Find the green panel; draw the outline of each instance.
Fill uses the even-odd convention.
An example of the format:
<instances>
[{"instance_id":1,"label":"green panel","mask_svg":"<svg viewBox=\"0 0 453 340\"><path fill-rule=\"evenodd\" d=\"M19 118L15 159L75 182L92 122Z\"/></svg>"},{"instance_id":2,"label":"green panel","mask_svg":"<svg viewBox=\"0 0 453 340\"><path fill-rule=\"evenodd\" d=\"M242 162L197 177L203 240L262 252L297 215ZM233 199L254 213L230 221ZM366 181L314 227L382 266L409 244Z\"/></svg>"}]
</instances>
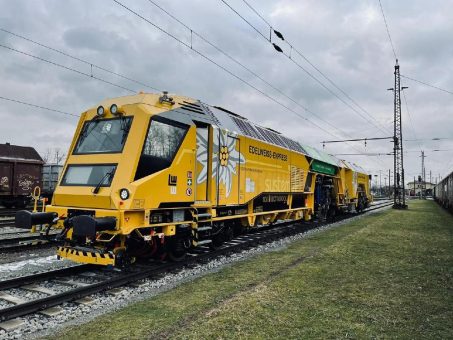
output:
<instances>
[{"instance_id":1,"label":"green panel","mask_svg":"<svg viewBox=\"0 0 453 340\"><path fill-rule=\"evenodd\" d=\"M335 166L338 166L340 161L335 157L323 151L310 147L311 146L302 145L302 146L307 152L308 156L314 159L322 162L328 164Z\"/></svg>"},{"instance_id":2,"label":"green panel","mask_svg":"<svg viewBox=\"0 0 453 340\"><path fill-rule=\"evenodd\" d=\"M329 164L315 160L314 159L311 165L311 170L316 172L325 174L330 175L335 175L336 173L336 168L333 166Z\"/></svg>"}]
</instances>

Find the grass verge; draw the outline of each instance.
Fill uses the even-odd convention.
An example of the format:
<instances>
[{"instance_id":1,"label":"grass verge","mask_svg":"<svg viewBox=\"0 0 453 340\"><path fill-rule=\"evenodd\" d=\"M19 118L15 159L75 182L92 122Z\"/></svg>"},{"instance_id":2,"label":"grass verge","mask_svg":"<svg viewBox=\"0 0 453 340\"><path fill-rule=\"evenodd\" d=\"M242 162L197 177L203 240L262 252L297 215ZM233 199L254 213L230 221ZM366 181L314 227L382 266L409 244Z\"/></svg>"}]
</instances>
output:
<instances>
[{"instance_id":1,"label":"grass verge","mask_svg":"<svg viewBox=\"0 0 453 340\"><path fill-rule=\"evenodd\" d=\"M182 285L170 291L110 314L99 317L86 324L67 328L52 338L82 339L165 338L337 338L390 337L413 338L450 338L453 333L453 297L452 293L453 255L453 217L431 201L411 201L407 211L390 210L365 217L294 243L286 249L261 255Z\"/></svg>"}]
</instances>

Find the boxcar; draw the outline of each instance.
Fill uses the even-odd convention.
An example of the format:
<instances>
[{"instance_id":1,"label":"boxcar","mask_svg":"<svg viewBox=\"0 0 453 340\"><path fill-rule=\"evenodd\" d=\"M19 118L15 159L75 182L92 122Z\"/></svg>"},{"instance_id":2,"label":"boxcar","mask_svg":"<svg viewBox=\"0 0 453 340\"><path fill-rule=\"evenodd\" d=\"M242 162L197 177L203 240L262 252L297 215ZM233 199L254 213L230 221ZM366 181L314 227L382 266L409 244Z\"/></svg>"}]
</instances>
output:
<instances>
[{"instance_id":1,"label":"boxcar","mask_svg":"<svg viewBox=\"0 0 453 340\"><path fill-rule=\"evenodd\" d=\"M434 188L434 198L439 204L453 213L453 172L452 172L437 184Z\"/></svg>"},{"instance_id":2,"label":"boxcar","mask_svg":"<svg viewBox=\"0 0 453 340\"><path fill-rule=\"evenodd\" d=\"M7 144L0 144L0 204L8 208L15 207L21 208L26 206L30 202L32 190L37 186L41 186L41 176L42 166L44 162L37 152L34 148Z\"/></svg>"},{"instance_id":3,"label":"boxcar","mask_svg":"<svg viewBox=\"0 0 453 340\"><path fill-rule=\"evenodd\" d=\"M47 163L43 165L42 172L42 187L41 196L47 198L48 202L50 202L54 191L58 183L59 178L63 168L63 165L52 163Z\"/></svg>"}]
</instances>

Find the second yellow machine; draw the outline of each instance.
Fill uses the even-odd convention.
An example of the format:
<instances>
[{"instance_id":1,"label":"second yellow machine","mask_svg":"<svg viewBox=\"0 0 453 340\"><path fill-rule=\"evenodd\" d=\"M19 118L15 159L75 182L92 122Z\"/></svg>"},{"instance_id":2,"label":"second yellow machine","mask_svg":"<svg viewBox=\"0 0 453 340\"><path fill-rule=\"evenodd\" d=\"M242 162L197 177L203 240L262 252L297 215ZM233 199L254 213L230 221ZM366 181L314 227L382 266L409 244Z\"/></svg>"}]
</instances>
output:
<instances>
[{"instance_id":1,"label":"second yellow machine","mask_svg":"<svg viewBox=\"0 0 453 340\"><path fill-rule=\"evenodd\" d=\"M60 228L58 255L77 262L124 266L137 257L167 256L173 260L181 260L190 248L205 245L217 247L245 229L287 220L310 220L314 215L324 220L343 210L363 210L371 200L368 175L361 168L299 143L271 129L260 126L235 113L185 97L143 93L108 100L82 114L73 139L59 184L55 190L52 202L42 213L18 212L15 225L27 229L37 224Z\"/></svg>"}]
</instances>

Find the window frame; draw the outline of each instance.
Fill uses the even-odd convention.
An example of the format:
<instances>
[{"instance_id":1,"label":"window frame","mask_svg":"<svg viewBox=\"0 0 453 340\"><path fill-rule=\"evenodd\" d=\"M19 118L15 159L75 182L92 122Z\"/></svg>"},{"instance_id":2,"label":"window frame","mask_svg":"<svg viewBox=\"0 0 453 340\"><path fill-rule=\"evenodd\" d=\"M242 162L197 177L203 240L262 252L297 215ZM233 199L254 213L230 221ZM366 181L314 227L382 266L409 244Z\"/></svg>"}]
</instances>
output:
<instances>
[{"instance_id":1,"label":"window frame","mask_svg":"<svg viewBox=\"0 0 453 340\"><path fill-rule=\"evenodd\" d=\"M147 129L143 140L142 141L142 148L138 162L136 167L133 181L136 181L168 168L172 165L186 137L189 130L190 130L191 126L190 124L186 124L181 122L157 115L153 115L155 116L150 117ZM183 128L185 131L181 138L178 145L175 149L175 152L168 166L164 168L148 174L145 176L137 178L137 174L143 157L150 157L161 158L159 157L144 154L147 139L150 131L151 125L153 121L155 121L172 126Z\"/></svg>"},{"instance_id":2,"label":"window frame","mask_svg":"<svg viewBox=\"0 0 453 340\"><path fill-rule=\"evenodd\" d=\"M178 153L181 146L190 128L190 125L189 125L163 117L159 116L154 116L150 118L150 119L145 137L143 141L141 155L139 156L143 156L143 155L152 157L161 158L156 156L146 155L144 153L145 148L145 144L149 134L152 122L155 121L172 126L174 126L180 128L185 129L185 131L181 138L178 145L175 149L175 152L172 159L170 164L172 164L174 160L177 153Z\"/></svg>"},{"instance_id":3,"label":"window frame","mask_svg":"<svg viewBox=\"0 0 453 340\"><path fill-rule=\"evenodd\" d=\"M98 184L69 184L65 183L66 176L69 169L71 167L75 168L76 167L84 167L105 166L113 166L114 168L113 174L112 174L111 178L112 178L110 182L105 184L101 184L100 187L110 187L112 183L118 167L118 163L92 163L88 164L68 164L63 175L59 184L61 186L69 186L90 187L94 187Z\"/></svg>"},{"instance_id":4,"label":"window frame","mask_svg":"<svg viewBox=\"0 0 453 340\"><path fill-rule=\"evenodd\" d=\"M113 154L118 154L122 153L127 142L132 125L134 116L130 115L131 116L126 116L116 117L104 119L98 119L96 116L94 119L88 120L85 121L80 132L73 150L72 155L80 155ZM82 133L85 129L88 124L96 120L101 121L105 121L118 120L125 119L123 118L130 119L129 131L123 145L122 146L121 150L117 151L105 152L76 152L76 150L79 145L80 139L82 135Z\"/></svg>"}]
</instances>

